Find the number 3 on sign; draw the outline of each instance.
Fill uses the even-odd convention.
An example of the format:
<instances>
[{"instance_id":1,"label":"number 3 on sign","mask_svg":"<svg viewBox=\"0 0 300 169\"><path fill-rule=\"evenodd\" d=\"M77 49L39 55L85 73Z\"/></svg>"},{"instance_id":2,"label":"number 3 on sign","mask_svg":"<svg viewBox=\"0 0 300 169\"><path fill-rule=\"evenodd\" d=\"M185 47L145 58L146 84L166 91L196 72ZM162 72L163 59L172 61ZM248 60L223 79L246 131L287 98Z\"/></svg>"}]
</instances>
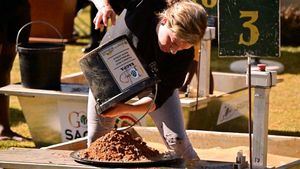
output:
<instances>
[{"instance_id":1,"label":"number 3 on sign","mask_svg":"<svg viewBox=\"0 0 300 169\"><path fill-rule=\"evenodd\" d=\"M217 2L217 0L211 0L211 3L208 3L208 0L202 0L202 3L204 7L208 8L212 8L216 6Z\"/></svg>"},{"instance_id":2,"label":"number 3 on sign","mask_svg":"<svg viewBox=\"0 0 300 169\"><path fill-rule=\"evenodd\" d=\"M250 17L250 20L245 22L242 26L245 28L248 28L250 31L250 36L249 41L245 41L244 39L244 35L245 34L241 33L239 39L239 43L237 44L247 45L245 46L250 46L256 43L258 39L259 35L259 33L258 28L254 25L253 24L258 18L258 11L240 11L240 18L249 17Z\"/></svg>"},{"instance_id":3,"label":"number 3 on sign","mask_svg":"<svg viewBox=\"0 0 300 169\"><path fill-rule=\"evenodd\" d=\"M201 0L201 4L206 8L212 8L216 6L217 2L217 0L210 0L210 3L208 2L209 0ZM197 0L193 0L193 2L197 2Z\"/></svg>"}]
</instances>

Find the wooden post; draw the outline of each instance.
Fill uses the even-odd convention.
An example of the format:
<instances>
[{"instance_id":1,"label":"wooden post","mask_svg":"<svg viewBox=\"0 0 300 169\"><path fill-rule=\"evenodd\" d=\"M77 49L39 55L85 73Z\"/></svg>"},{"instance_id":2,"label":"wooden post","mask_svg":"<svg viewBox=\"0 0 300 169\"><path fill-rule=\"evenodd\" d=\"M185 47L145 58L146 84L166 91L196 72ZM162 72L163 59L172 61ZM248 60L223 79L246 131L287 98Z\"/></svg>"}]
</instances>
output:
<instances>
[{"instance_id":1,"label":"wooden post","mask_svg":"<svg viewBox=\"0 0 300 169\"><path fill-rule=\"evenodd\" d=\"M210 69L211 51L211 40L205 40L207 41L202 41L201 46L201 53L199 65L200 70L199 75L199 96L202 97L208 97L209 95L210 77Z\"/></svg>"},{"instance_id":2,"label":"wooden post","mask_svg":"<svg viewBox=\"0 0 300 169\"><path fill-rule=\"evenodd\" d=\"M206 30L205 34L200 44L200 45L195 47L195 58L194 60L198 62L198 65L197 65L200 70L193 78L189 86L189 93L188 97L197 97L197 89L199 89L198 94L199 92L199 97L208 97L209 95L209 91L210 81L209 83L210 77L210 68L211 48L211 40L215 38L215 27L208 27Z\"/></svg>"}]
</instances>

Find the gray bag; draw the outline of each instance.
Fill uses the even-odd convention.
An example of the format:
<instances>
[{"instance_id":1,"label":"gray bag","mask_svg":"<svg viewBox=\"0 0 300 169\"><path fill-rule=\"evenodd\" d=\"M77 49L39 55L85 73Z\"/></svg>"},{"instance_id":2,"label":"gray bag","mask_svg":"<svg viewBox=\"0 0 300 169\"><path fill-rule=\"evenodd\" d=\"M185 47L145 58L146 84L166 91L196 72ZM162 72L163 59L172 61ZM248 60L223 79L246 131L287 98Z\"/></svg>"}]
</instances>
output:
<instances>
[{"instance_id":1,"label":"gray bag","mask_svg":"<svg viewBox=\"0 0 300 169\"><path fill-rule=\"evenodd\" d=\"M84 75L87 80L94 97L97 103L96 109L98 114L99 114L118 103L127 101L145 89L153 86L156 82L155 70L153 68L153 63L150 69L148 65L142 64L141 60L137 56L135 50L133 46L125 35L123 35L95 49L81 58L79 62Z\"/></svg>"}]
</instances>

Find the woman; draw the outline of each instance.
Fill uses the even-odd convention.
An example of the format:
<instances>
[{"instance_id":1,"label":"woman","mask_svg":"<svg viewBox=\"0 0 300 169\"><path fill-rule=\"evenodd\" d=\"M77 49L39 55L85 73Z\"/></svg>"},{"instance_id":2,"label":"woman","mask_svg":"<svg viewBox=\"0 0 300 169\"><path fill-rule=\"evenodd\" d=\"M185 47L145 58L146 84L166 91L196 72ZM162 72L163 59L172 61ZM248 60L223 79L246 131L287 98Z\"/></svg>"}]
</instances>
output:
<instances>
[{"instance_id":1,"label":"woman","mask_svg":"<svg viewBox=\"0 0 300 169\"><path fill-rule=\"evenodd\" d=\"M186 0L170 2L163 0L112 0L109 2L105 0L92 0L98 9L98 13L94 20L95 26L97 28L108 25L108 20L111 19L112 26L104 37L101 43L102 44L122 35L126 35L132 42L138 54L138 56L148 63L155 61L158 67L158 77L161 81L158 86L157 97L155 101L155 105L149 114L151 116L159 130L168 148L175 150L175 152L189 162L199 161L199 158L193 148L186 134L184 127L181 107L177 89L182 86L189 66L192 62L194 56L193 45L198 43L203 36L206 28L207 16L205 11L202 6L191 1ZM108 132L108 126L112 127L114 123L114 117L124 113L146 112L148 106L151 101L151 97L144 97L132 105L120 104L98 116L95 111L95 99L90 91L88 103L88 144L95 140L100 136ZM116 14L119 14L117 21Z\"/></svg>"}]
</instances>

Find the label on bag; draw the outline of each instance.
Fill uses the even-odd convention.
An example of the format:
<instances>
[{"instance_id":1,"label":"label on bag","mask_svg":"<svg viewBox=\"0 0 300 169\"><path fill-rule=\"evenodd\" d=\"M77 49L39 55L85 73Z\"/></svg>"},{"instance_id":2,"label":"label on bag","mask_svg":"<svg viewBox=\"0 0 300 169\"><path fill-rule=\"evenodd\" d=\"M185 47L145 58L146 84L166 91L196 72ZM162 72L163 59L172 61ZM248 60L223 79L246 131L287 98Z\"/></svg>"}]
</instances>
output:
<instances>
[{"instance_id":1,"label":"label on bag","mask_svg":"<svg viewBox=\"0 0 300 169\"><path fill-rule=\"evenodd\" d=\"M120 90L123 91L129 88L133 85L143 81L149 78L149 76L143 67L141 63L136 55L134 51L126 39L122 39L118 41L117 41L106 47L102 50L99 53L102 59L106 65L114 79Z\"/></svg>"}]
</instances>

